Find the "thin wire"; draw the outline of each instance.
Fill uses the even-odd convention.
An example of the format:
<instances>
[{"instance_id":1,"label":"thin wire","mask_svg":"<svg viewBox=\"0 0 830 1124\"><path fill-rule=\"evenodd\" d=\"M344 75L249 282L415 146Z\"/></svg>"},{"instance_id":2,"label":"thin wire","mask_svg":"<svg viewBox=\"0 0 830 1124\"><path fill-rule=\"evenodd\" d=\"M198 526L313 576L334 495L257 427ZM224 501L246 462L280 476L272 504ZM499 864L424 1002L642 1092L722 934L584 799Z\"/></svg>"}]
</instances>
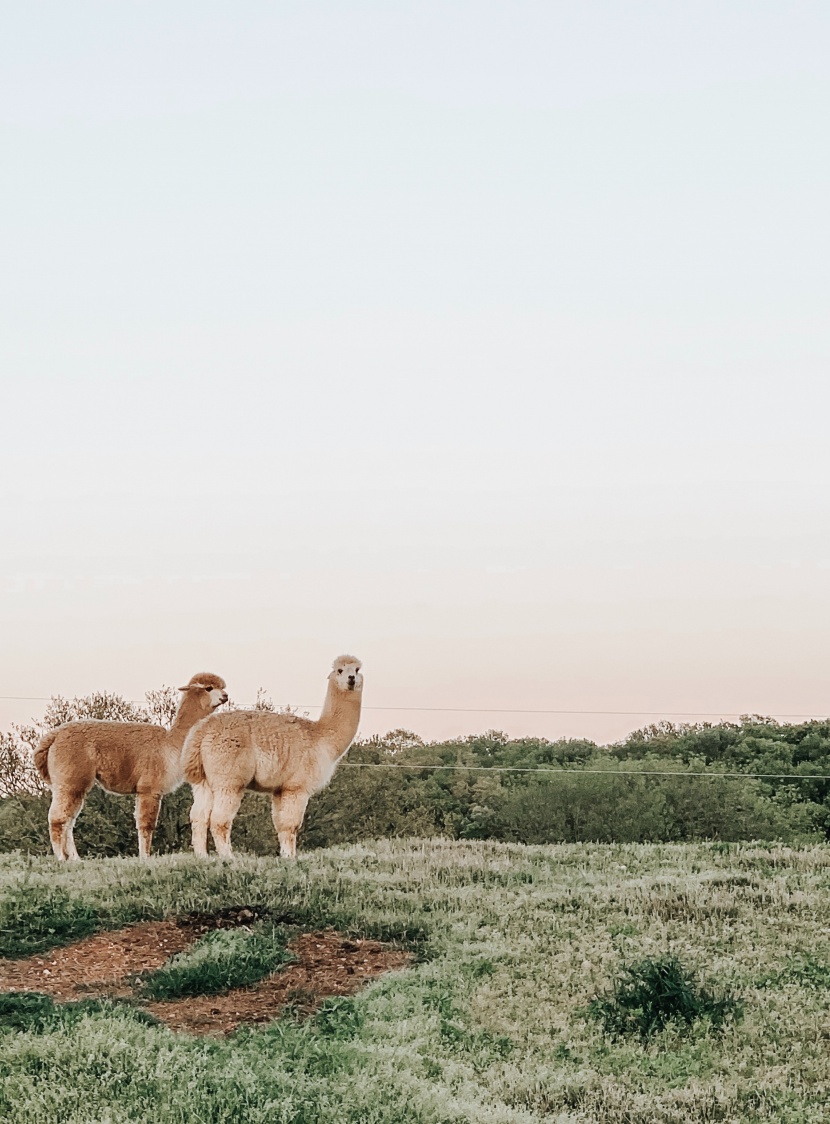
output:
<instances>
[{"instance_id":1,"label":"thin wire","mask_svg":"<svg viewBox=\"0 0 830 1124\"><path fill-rule=\"evenodd\" d=\"M830 780L830 772L823 774L792 774L694 771L663 770L640 770L561 768L502 766L475 766L444 764L408 764L360 762L346 761L343 767L360 768L376 768L418 770L456 770L461 771L542 773L560 776L576 776L588 774L597 775L628 776L663 776L676 778L691 777L704 777L712 779L778 779L801 780Z\"/></svg>"},{"instance_id":2,"label":"thin wire","mask_svg":"<svg viewBox=\"0 0 830 1124\"><path fill-rule=\"evenodd\" d=\"M540 709L476 708L428 707L391 707L365 706L364 710L433 712L450 713L487 713L561 715L585 715L676 716L699 717L742 717L750 712L710 712L630 710L586 710ZM781 717L795 718L823 717L825 716L807 712L789 713L776 712Z\"/></svg>"},{"instance_id":3,"label":"thin wire","mask_svg":"<svg viewBox=\"0 0 830 1124\"><path fill-rule=\"evenodd\" d=\"M51 697L27 696L0 696L0 700L9 701L51 701Z\"/></svg>"},{"instance_id":4,"label":"thin wire","mask_svg":"<svg viewBox=\"0 0 830 1124\"><path fill-rule=\"evenodd\" d=\"M539 773L559 776L567 775L654 776L678 778L689 777L703 777L711 779L778 779L798 781L813 780L830 780L830 774L804 774L646 770L594 769L554 769L542 767L500 766L483 766L448 764L425 764L377 763L348 761L343 763L346 768L379 768L405 770L453 770L471 772L504 773ZM499 713L580 714L624 715L661 714L707 716L727 716L720 712L660 712L638 711L566 711L562 710L540 711L506 710L480 711L474 708L422 708L367 707L362 709L383 710L405 710L476 713L488 712ZM41 701L51 701L51 698L26 696L0 696L0 700ZM802 714L789 714L780 717L807 717Z\"/></svg>"},{"instance_id":5,"label":"thin wire","mask_svg":"<svg viewBox=\"0 0 830 1124\"><path fill-rule=\"evenodd\" d=\"M752 712L727 712L721 711L711 712L632 710L588 710L497 708L418 707L364 706L363 711L452 713L481 714L485 713L504 714L567 715L687 717L740 718ZM1 701L29 701L50 702L54 696L0 696ZM827 716L812 712L800 712L792 713L776 712L777 716L783 718L823 718ZM305 710L320 709L322 704L300 704L296 709ZM124 700L135 705L145 705L147 700Z\"/></svg>"}]
</instances>

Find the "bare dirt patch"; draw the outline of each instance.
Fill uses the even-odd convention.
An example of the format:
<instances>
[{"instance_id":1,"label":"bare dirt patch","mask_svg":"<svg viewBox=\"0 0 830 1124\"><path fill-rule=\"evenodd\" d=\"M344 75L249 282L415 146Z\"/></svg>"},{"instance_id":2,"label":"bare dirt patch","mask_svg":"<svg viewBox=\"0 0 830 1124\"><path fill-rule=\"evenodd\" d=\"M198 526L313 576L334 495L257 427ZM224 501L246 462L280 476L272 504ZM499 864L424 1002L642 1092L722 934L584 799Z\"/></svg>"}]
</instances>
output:
<instances>
[{"instance_id":1,"label":"bare dirt patch","mask_svg":"<svg viewBox=\"0 0 830 1124\"><path fill-rule=\"evenodd\" d=\"M116 931L99 933L74 944L22 960L0 961L0 991L37 991L61 1000L79 999L91 995L130 995L132 979L140 973L158 970L172 955L189 947L199 935L181 926L174 920L143 923Z\"/></svg>"},{"instance_id":2,"label":"bare dirt patch","mask_svg":"<svg viewBox=\"0 0 830 1124\"><path fill-rule=\"evenodd\" d=\"M224 994L142 1003L143 1007L172 1029L196 1034L223 1035L243 1024L260 1024L275 1019L287 1004L304 1015L313 1012L325 998L355 994L368 980L404 966L412 960L411 954L371 940L351 939L331 930L300 934L286 946L296 959L251 987L234 989ZM244 908L215 915L193 915L175 920L142 923L116 931L99 933L69 946L20 960L0 961L0 992L25 991L44 993L64 1002L93 997L136 998L135 986L139 977L160 969L172 955L185 950L209 930L247 924L256 918L253 912Z\"/></svg>"},{"instance_id":3,"label":"bare dirt patch","mask_svg":"<svg viewBox=\"0 0 830 1124\"><path fill-rule=\"evenodd\" d=\"M227 1034L243 1024L256 1024L273 1021L287 1004L305 1014L313 1012L326 997L353 995L368 981L388 971L403 967L412 959L411 954L370 940L347 939L337 932L328 930L300 935L286 947L298 959L249 988L234 989L226 994L147 1003L146 1009L174 1030L216 1035Z\"/></svg>"}]
</instances>

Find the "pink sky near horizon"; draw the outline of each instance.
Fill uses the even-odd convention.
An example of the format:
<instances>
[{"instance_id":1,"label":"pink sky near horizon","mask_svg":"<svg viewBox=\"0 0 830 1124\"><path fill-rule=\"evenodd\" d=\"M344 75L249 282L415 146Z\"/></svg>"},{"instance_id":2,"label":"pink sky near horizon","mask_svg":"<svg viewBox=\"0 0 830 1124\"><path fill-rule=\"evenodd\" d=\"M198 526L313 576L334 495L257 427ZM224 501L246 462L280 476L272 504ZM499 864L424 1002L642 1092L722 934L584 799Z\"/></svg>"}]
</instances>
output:
<instances>
[{"instance_id":1,"label":"pink sky near horizon","mask_svg":"<svg viewBox=\"0 0 830 1124\"><path fill-rule=\"evenodd\" d=\"M236 592L234 601L195 623L200 599L222 594L223 582L151 581L133 583L129 611L120 600L121 585L49 589L45 582L40 589L40 631L17 639L15 673L5 694L52 693L70 696L104 688L137 699L148 689L210 669L224 675L237 702L252 702L260 686L278 703L313 708L322 700L330 659L347 649L364 660L366 683L361 733L366 736L403 725L428 739L462 735L497 727L514 736L586 737L606 743L662 716L678 721L694 720L694 712L730 715L744 713L820 716L825 687L824 621L812 618L817 603L826 606L825 570L789 564L750 584L739 571L727 576L710 566L709 584L674 571L688 583L684 598L659 587L660 573L573 571L555 597L545 590L551 572L476 573L432 574L366 575L347 612L337 604L335 572L283 577L275 586L265 577L232 578L225 584ZM0 714L6 723L36 716L43 704L0 700ZM83 637L46 638L62 611L85 624ZM634 711L641 713L516 714L509 710ZM782 570L790 585L789 597L780 597ZM324 587L330 589L329 601L314 605Z\"/></svg>"}]
</instances>

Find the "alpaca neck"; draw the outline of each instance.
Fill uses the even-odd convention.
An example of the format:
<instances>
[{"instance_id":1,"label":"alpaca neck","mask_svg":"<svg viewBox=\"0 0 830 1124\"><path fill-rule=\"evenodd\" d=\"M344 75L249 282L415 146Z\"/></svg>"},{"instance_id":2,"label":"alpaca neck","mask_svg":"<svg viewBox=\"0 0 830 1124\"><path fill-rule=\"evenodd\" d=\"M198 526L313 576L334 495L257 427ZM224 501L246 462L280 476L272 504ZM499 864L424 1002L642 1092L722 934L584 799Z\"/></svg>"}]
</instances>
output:
<instances>
[{"instance_id":1,"label":"alpaca neck","mask_svg":"<svg viewBox=\"0 0 830 1124\"><path fill-rule=\"evenodd\" d=\"M361 707L361 691L342 691L330 682L327 692L322 711L316 724L319 732L323 737L332 760L339 758L348 748L356 735L359 723Z\"/></svg>"},{"instance_id":2,"label":"alpaca neck","mask_svg":"<svg viewBox=\"0 0 830 1124\"><path fill-rule=\"evenodd\" d=\"M206 716L206 712L194 696L194 692L185 690L183 697L168 733L168 739L171 745L180 751L191 728L202 718Z\"/></svg>"}]
</instances>

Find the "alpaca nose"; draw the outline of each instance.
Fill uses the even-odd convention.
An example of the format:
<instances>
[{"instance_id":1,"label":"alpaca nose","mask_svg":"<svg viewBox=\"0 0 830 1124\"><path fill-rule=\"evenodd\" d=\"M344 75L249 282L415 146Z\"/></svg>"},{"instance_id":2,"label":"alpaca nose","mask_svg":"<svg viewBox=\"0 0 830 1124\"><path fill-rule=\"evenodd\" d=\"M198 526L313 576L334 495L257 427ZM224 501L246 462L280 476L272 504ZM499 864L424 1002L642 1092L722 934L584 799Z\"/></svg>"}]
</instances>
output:
<instances>
[{"instance_id":1,"label":"alpaca nose","mask_svg":"<svg viewBox=\"0 0 830 1124\"><path fill-rule=\"evenodd\" d=\"M228 695L226 691L222 691L220 698L221 698L221 703L223 704L227 702L228 700Z\"/></svg>"},{"instance_id":2,"label":"alpaca nose","mask_svg":"<svg viewBox=\"0 0 830 1124\"><path fill-rule=\"evenodd\" d=\"M355 675L351 673L348 677L349 688L353 688L355 684Z\"/></svg>"}]
</instances>

